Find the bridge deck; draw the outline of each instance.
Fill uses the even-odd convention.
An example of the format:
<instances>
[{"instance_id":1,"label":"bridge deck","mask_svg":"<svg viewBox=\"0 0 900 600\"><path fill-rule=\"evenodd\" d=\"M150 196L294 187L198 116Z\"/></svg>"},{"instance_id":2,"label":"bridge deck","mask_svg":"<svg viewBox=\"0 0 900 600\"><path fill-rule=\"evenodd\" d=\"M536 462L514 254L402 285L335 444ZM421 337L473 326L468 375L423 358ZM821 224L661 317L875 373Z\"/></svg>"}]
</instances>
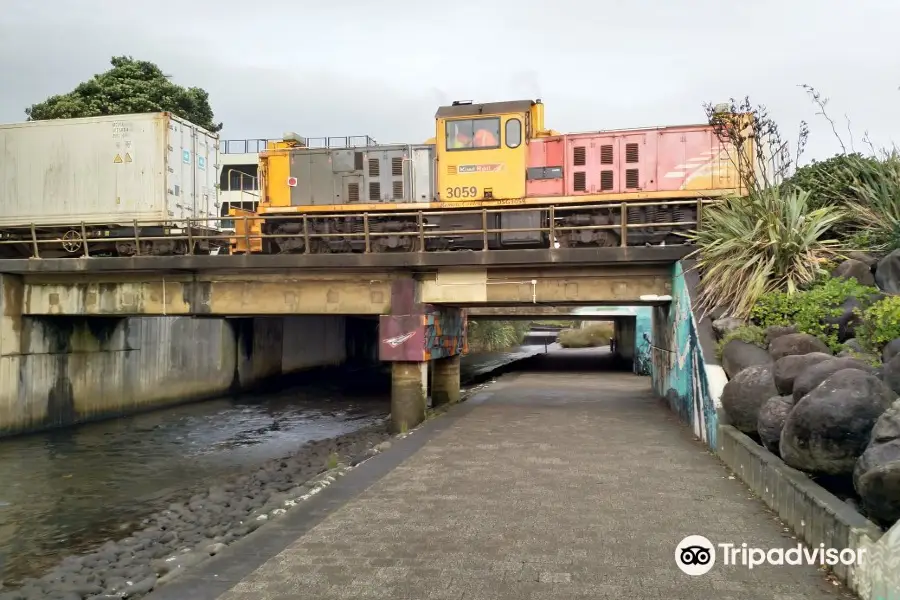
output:
<instances>
[{"instance_id":1,"label":"bridge deck","mask_svg":"<svg viewBox=\"0 0 900 600\"><path fill-rule=\"evenodd\" d=\"M654 396L647 379L627 373L561 372L559 365L580 358L582 367L596 369L605 359L595 351L558 351L536 361L535 371L506 376L475 398L435 420L341 480L306 507L225 552L205 570L161 589L151 598L217 598L223 600L313 598L577 599L628 598L780 600L838 597L838 592L813 567L789 566L746 568L716 565L710 573L692 578L679 571L674 562L675 545L686 535L701 534L716 543L728 541L766 548L796 545L760 501L754 499Z\"/></svg>"}]
</instances>

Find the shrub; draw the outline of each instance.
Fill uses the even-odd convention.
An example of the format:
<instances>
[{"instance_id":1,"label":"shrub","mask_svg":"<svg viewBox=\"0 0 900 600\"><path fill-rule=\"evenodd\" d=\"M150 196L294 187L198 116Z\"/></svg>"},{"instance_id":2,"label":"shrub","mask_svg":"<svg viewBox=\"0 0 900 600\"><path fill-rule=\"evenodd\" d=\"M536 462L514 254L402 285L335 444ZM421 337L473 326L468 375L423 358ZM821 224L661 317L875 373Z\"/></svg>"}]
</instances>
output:
<instances>
[{"instance_id":1,"label":"shrub","mask_svg":"<svg viewBox=\"0 0 900 600\"><path fill-rule=\"evenodd\" d=\"M869 250L888 251L900 247L900 154L895 150L878 160L854 155L847 156L848 159L832 177L844 181L849 181L849 191L845 196L846 204L857 232L869 240Z\"/></svg>"},{"instance_id":2,"label":"shrub","mask_svg":"<svg viewBox=\"0 0 900 600\"><path fill-rule=\"evenodd\" d=\"M558 341L563 348L580 348L597 347L609 345L609 340L614 334L614 326L610 323L596 323L583 328L575 329L569 329L559 332Z\"/></svg>"},{"instance_id":3,"label":"shrub","mask_svg":"<svg viewBox=\"0 0 900 600\"><path fill-rule=\"evenodd\" d=\"M886 344L896 338L900 338L900 296L889 296L872 305L863 312L861 325L857 328L858 339L864 348L879 355Z\"/></svg>"},{"instance_id":4,"label":"shrub","mask_svg":"<svg viewBox=\"0 0 900 600\"><path fill-rule=\"evenodd\" d=\"M532 323L525 321L469 320L467 333L469 349L476 352L493 352L502 351L521 344Z\"/></svg>"},{"instance_id":5,"label":"shrub","mask_svg":"<svg viewBox=\"0 0 900 600\"><path fill-rule=\"evenodd\" d=\"M832 205L842 205L854 197L856 193L854 188L860 180L867 181L866 177L878 161L875 157L867 157L857 153L851 154L838 154L824 161L814 161L796 169L793 175L782 183L783 190L788 191L796 189L804 190L810 193L811 206L816 207Z\"/></svg>"},{"instance_id":6,"label":"shrub","mask_svg":"<svg viewBox=\"0 0 900 600\"><path fill-rule=\"evenodd\" d=\"M838 326L824 322L827 317L838 317L841 313L839 306L851 296L864 304L880 291L876 288L859 284L855 279L829 278L809 289L790 294L783 292L770 292L761 296L750 312L753 323L764 329L770 326L795 326L799 332L816 336L828 345L833 351L838 351L841 345L838 341Z\"/></svg>"},{"instance_id":7,"label":"shrub","mask_svg":"<svg viewBox=\"0 0 900 600\"><path fill-rule=\"evenodd\" d=\"M845 212L840 207L828 206L811 209L809 193L803 190L793 190L783 195L777 188L769 188L745 198L728 198L704 210L700 230L686 236L697 244L697 266L702 272L698 302L700 310L706 311L716 307L728 307L731 314L739 318L746 318L757 300L764 294L780 290L792 293L809 284L823 271L822 263L833 257L840 246L836 240L822 239L832 226L844 218Z\"/></svg>"},{"instance_id":8,"label":"shrub","mask_svg":"<svg viewBox=\"0 0 900 600\"><path fill-rule=\"evenodd\" d=\"M720 359L725 345L731 341L737 339L744 342L756 345L764 349L766 348L765 337L765 332L763 328L755 325L747 325L735 329L727 333L718 344L716 349L717 355Z\"/></svg>"}]
</instances>

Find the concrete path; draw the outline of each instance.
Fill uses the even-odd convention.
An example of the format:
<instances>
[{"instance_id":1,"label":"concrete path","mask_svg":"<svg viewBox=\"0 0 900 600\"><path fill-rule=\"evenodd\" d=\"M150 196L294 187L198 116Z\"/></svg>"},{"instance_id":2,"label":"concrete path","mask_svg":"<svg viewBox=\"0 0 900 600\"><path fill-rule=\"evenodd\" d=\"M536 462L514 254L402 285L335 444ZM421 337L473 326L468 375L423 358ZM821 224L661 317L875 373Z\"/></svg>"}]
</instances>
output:
<instances>
[{"instance_id":1,"label":"concrete path","mask_svg":"<svg viewBox=\"0 0 900 600\"><path fill-rule=\"evenodd\" d=\"M604 360L595 353L561 351L533 360L538 371L508 375L470 401L428 424L434 430L414 433L372 463L419 436L419 448L366 488L354 491L352 499L326 512L309 528L283 526L280 535L293 537L270 555L244 548L229 560L235 565L254 556L259 568L243 577L225 567L195 580L196 591L216 580L221 600L330 599L542 599L795 600L841 596L814 567L788 566L748 568L716 565L710 573L693 578L680 572L674 561L675 546L687 535L700 534L712 540L767 548L797 545L760 501L754 499L654 396L647 378L625 373L581 373L578 369L594 369ZM275 534L262 528L257 545ZM366 463L356 470L379 469Z\"/></svg>"}]
</instances>

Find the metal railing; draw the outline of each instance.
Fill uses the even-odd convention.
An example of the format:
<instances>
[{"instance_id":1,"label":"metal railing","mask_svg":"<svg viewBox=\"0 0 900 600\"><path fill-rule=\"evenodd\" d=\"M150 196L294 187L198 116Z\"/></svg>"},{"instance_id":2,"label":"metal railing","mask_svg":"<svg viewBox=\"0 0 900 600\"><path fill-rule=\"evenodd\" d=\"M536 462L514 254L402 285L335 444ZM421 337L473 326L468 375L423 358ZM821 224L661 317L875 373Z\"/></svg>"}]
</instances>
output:
<instances>
[{"instance_id":1,"label":"metal railing","mask_svg":"<svg viewBox=\"0 0 900 600\"><path fill-rule=\"evenodd\" d=\"M229 140L219 140L219 152L225 154L246 154L259 153L265 151L269 142L275 140L265 139L233 139Z\"/></svg>"},{"instance_id":2,"label":"metal railing","mask_svg":"<svg viewBox=\"0 0 900 600\"><path fill-rule=\"evenodd\" d=\"M277 215L252 215L174 219L166 222L134 220L130 223L88 223L49 225L30 224L16 229L29 232L28 236L11 239L9 227L0 236L0 249L5 245L29 245L32 249L32 258L41 258L40 246L54 244L61 245L72 256L91 257L90 244L122 242L134 242L135 255L142 255L141 243L157 241L186 241L186 254L193 255L196 242L207 241L213 246L242 247L245 254L247 249L262 248L266 239L304 239L303 254L311 254L312 241L338 238L363 240L365 253L372 253L372 241L380 237L416 237L416 252L431 252L440 250L428 250L426 241L435 238L481 235L482 251L505 251L489 249L490 234L536 232L547 233L552 247L559 233L570 231L613 231L618 234L620 247L628 247L628 232L632 229L696 229L701 221L703 207L717 201L711 199L647 201L577 205L530 206L497 208L346 213ZM647 207L673 207L678 206L696 207L697 220L647 223L643 222L629 223L628 209ZM501 228L489 227L489 215L510 212L549 212L548 224L534 227ZM600 225L557 225L556 221L568 212L598 210L616 210L620 222ZM481 228L440 230L426 221L430 216L481 215ZM362 221L362 231L323 233L314 231L314 222L331 219L343 221L354 218ZM415 231L371 231L370 224L373 219L406 219L410 224L415 223ZM301 223L301 233L266 234L255 230L263 222L292 221ZM234 233L223 231L211 224L230 221L242 226ZM145 236L140 233L143 228L163 229L170 234L161 236ZM114 236L104 229L131 228L134 234ZM61 236L56 232L63 229L68 230Z\"/></svg>"}]
</instances>

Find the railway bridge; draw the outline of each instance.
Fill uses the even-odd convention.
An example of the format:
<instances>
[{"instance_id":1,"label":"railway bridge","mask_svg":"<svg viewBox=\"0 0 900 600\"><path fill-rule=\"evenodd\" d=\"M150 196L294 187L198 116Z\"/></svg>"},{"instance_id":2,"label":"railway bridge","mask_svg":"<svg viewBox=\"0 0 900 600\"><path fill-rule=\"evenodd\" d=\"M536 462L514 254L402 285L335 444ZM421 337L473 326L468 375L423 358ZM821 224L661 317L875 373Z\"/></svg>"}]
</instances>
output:
<instances>
[{"instance_id":1,"label":"railway bridge","mask_svg":"<svg viewBox=\"0 0 900 600\"><path fill-rule=\"evenodd\" d=\"M431 394L434 404L455 402L459 396L459 358L466 350L465 309L492 311L492 315L569 310L581 306L656 306L666 311L673 294L673 265L691 250L685 246L436 252L272 255L206 255L0 260L3 315L1 377L16 379L14 362L35 349L26 324L36 321L51 329L62 322L105 323L135 317L183 317L236 319L250 323L245 380L280 371L289 345L306 354L340 343L329 336L341 334L340 319L351 318L370 321L370 343L380 360L392 363L392 416L396 430L415 426L424 418L429 370L431 374ZM115 349L128 350L128 339L124 339ZM322 334L322 324L336 323Z\"/></svg>"}]
</instances>

